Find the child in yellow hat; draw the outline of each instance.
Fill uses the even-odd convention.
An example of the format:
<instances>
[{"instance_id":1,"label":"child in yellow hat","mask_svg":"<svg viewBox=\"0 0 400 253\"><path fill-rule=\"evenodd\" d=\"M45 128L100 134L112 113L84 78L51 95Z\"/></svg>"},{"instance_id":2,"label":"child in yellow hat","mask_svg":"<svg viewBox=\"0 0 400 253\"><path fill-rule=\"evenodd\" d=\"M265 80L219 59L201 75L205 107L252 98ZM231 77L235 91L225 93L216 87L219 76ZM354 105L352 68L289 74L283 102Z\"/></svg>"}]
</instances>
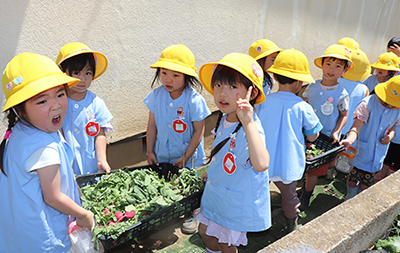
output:
<instances>
[{"instance_id":1,"label":"child in yellow hat","mask_svg":"<svg viewBox=\"0 0 400 253\"><path fill-rule=\"evenodd\" d=\"M95 173L101 171L110 172L111 168L107 161L106 150L107 142L105 133L112 129L110 122L112 116L103 100L88 90L93 80L102 75L106 69L108 64L107 59L102 53L93 51L85 44L78 42L65 44L61 49L56 60L57 65L66 73L70 76L80 79L81 82L67 90L68 98L68 108L62 128L65 137L68 143L72 146L75 157L73 168L76 175Z\"/></svg>"},{"instance_id":2,"label":"child in yellow hat","mask_svg":"<svg viewBox=\"0 0 400 253\"><path fill-rule=\"evenodd\" d=\"M305 55L299 51L294 49L282 50L269 70L279 85L278 91L267 95L266 100L263 104L263 108L269 113L258 114L264 128L266 135L266 145L271 157L269 169L268 169L270 180L279 188L282 198L282 210L286 220L288 233L292 231L296 228L299 210L300 202L296 192L297 182L303 177L305 168L304 133L310 142L316 140L322 127L317 116L311 106L296 95L302 87L303 82L311 83L315 82L310 73L308 61Z\"/></svg>"},{"instance_id":3,"label":"child in yellow hat","mask_svg":"<svg viewBox=\"0 0 400 253\"><path fill-rule=\"evenodd\" d=\"M381 170L383 164L383 160L388 149L388 145L393 137L397 127L400 123L400 76L396 76L383 83L378 84L375 88L375 93L363 99L358 106L354 114L355 121L346 139L342 140L340 144L345 146L346 150L358 139L358 148L356 157L354 159L354 167L348 175L347 180L348 189L347 198L351 198L361 191L366 189L373 184L375 173Z\"/></svg>"},{"instance_id":4,"label":"child in yellow hat","mask_svg":"<svg viewBox=\"0 0 400 253\"><path fill-rule=\"evenodd\" d=\"M214 97L214 101L220 111L216 126L214 130L215 136L209 162L208 172L203 174L202 178L207 180L201 203L200 210L196 217L200 223L199 232L207 248L207 252L237 252L238 245L247 245L246 232L261 231L265 230L271 226L269 191L268 178L269 154L265 146L265 138L263 129L257 115L253 113L253 105L266 101L262 86L263 72L259 64L249 55L238 53L232 53L223 57L220 61L203 65L199 72L201 82L204 88Z\"/></svg>"},{"instance_id":5,"label":"child in yellow hat","mask_svg":"<svg viewBox=\"0 0 400 253\"><path fill-rule=\"evenodd\" d=\"M318 67L322 69L323 79L319 80L309 85L302 96L307 99L310 105L312 106L323 126L321 133L333 139L332 143L338 143L341 131L347 120L349 107L349 97L348 93L343 87L339 85L338 79L347 71L353 68L353 64L350 57L350 53L348 49L342 45L335 44L328 47L323 55L314 60L314 64ZM306 179L305 188L301 199L302 203L300 209L303 210L308 206L314 188L318 181L318 176L327 175L329 164L328 164L305 174Z\"/></svg>"},{"instance_id":6,"label":"child in yellow hat","mask_svg":"<svg viewBox=\"0 0 400 253\"><path fill-rule=\"evenodd\" d=\"M273 80L267 71L273 64L277 56L281 50L275 43L270 40L266 39L262 39L254 42L250 47L248 51L249 55L255 59L260 65L263 69L264 75L263 86L264 94L267 95L272 92L273 86Z\"/></svg>"},{"instance_id":7,"label":"child in yellow hat","mask_svg":"<svg viewBox=\"0 0 400 253\"><path fill-rule=\"evenodd\" d=\"M374 93L373 91L375 87L378 83L382 83L387 81L399 72L399 63L398 61L399 59L394 53L390 52L385 52L380 55L378 59L375 63L371 65L371 67L375 68L374 73L370 75L367 79L362 82L364 84L368 87L372 94Z\"/></svg>"},{"instance_id":8,"label":"child in yellow hat","mask_svg":"<svg viewBox=\"0 0 400 253\"><path fill-rule=\"evenodd\" d=\"M92 228L94 215L81 207L72 167L73 156L72 151L60 132L67 106L66 87L70 88L77 84L80 80L68 76L61 72L55 63L47 57L31 53L23 53L14 57L7 65L3 73L2 84L6 100L3 110L6 114L8 124L6 134L0 146L0 246L0 252L68 252L72 246L68 234L68 222L76 217L77 225Z\"/></svg>"},{"instance_id":9,"label":"child in yellow hat","mask_svg":"<svg viewBox=\"0 0 400 253\"><path fill-rule=\"evenodd\" d=\"M181 44L170 46L163 50L159 59L151 68L155 68L156 72L151 87L154 87L157 83L161 82L161 86L156 88L148 94L143 101L150 111L146 135L148 159L148 164L170 163L181 168L195 169L197 167L204 166L205 162L204 142L203 137L205 126L205 118L211 114L204 99L193 87L201 87L196 71L194 55L189 48ZM189 234L195 232L197 228L197 221L192 217L188 217L184 222L182 226L182 231Z\"/></svg>"}]
</instances>

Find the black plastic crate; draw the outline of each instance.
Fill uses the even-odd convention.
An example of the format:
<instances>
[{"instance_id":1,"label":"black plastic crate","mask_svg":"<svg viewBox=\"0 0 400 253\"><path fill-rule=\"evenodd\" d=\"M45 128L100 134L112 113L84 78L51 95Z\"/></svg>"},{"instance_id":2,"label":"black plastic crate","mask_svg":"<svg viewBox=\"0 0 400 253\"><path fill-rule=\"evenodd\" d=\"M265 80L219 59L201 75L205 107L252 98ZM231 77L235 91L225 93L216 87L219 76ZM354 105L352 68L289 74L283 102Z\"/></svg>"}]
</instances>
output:
<instances>
[{"instance_id":1,"label":"black plastic crate","mask_svg":"<svg viewBox=\"0 0 400 253\"><path fill-rule=\"evenodd\" d=\"M319 137L313 142L311 143L313 144L319 149L324 150L324 153L315 157L311 159L306 159L306 163L305 174L314 170L335 160L335 159L339 152L345 151L344 150L344 146L337 143L333 144L331 144L333 140L333 139L321 133L320 133Z\"/></svg>"},{"instance_id":2,"label":"black plastic crate","mask_svg":"<svg viewBox=\"0 0 400 253\"><path fill-rule=\"evenodd\" d=\"M200 200L204 190L201 190L179 201L181 208L176 208L174 204L173 204L142 220L132 225L122 234L115 240L108 236L102 235L99 239L106 251L112 250L124 245L135 238L141 235L156 229L168 222L200 207ZM151 169L158 172L159 177L162 177L169 182L173 175L179 173L179 168L169 163L160 163L159 166L153 165L146 165L146 166L127 168L131 171L139 169ZM99 172L99 173L77 176L76 181L79 188L88 185L96 184L97 182L101 180L101 176L105 175L105 172ZM115 170L110 173L116 172Z\"/></svg>"}]
</instances>

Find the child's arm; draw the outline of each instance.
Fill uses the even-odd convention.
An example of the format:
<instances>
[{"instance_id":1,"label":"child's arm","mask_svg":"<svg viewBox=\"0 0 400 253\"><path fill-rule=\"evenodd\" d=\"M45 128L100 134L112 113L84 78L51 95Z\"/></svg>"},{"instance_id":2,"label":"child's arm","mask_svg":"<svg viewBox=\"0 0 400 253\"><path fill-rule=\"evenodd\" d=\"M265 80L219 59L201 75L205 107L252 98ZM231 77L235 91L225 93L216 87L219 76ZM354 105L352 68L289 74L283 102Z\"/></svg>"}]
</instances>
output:
<instances>
[{"instance_id":1,"label":"child's arm","mask_svg":"<svg viewBox=\"0 0 400 253\"><path fill-rule=\"evenodd\" d=\"M249 87L245 99L240 98L240 94L237 94L237 110L236 112L238 117L241 122L245 132L249 149L249 153L250 159L254 169L261 172L267 170L270 160L268 151L259 133L255 123L253 119L253 108L249 103L252 87Z\"/></svg>"},{"instance_id":2,"label":"child's arm","mask_svg":"<svg viewBox=\"0 0 400 253\"><path fill-rule=\"evenodd\" d=\"M184 154L185 156L185 163L187 163L188 160L192 155L200 143L202 139L204 133L205 127L205 120L201 120L203 121L194 121L193 123L194 131L191 138L190 142L186 151ZM183 156L182 156L173 164L181 168L185 167L186 164L185 164L183 164Z\"/></svg>"},{"instance_id":3,"label":"child's arm","mask_svg":"<svg viewBox=\"0 0 400 253\"><path fill-rule=\"evenodd\" d=\"M343 145L344 145L346 151L355 141L357 137L358 139L358 132L359 134L364 124L365 123L357 118L356 118L354 123L353 124L353 125L349 131L349 133L346 139L343 140L338 144Z\"/></svg>"},{"instance_id":4,"label":"child's arm","mask_svg":"<svg viewBox=\"0 0 400 253\"><path fill-rule=\"evenodd\" d=\"M391 128L386 131L384 136L380 139L381 144L385 145L389 144L392 139L393 139L396 129L397 126L395 125L394 124Z\"/></svg>"},{"instance_id":5,"label":"child's arm","mask_svg":"<svg viewBox=\"0 0 400 253\"><path fill-rule=\"evenodd\" d=\"M334 129L333 130L331 134L331 137L333 140L332 144L338 142L339 140L339 133L346 123L347 121L348 115L348 111L339 111L339 117L336 124Z\"/></svg>"},{"instance_id":6,"label":"child's arm","mask_svg":"<svg viewBox=\"0 0 400 253\"><path fill-rule=\"evenodd\" d=\"M154 164L159 165L158 160L157 162L156 156L154 152L154 148L156 137L157 131L155 119L155 115L150 111L149 114L149 118L147 128L146 139L148 158L148 163L150 164Z\"/></svg>"},{"instance_id":7,"label":"child's arm","mask_svg":"<svg viewBox=\"0 0 400 253\"><path fill-rule=\"evenodd\" d=\"M319 132L316 134L311 136L307 136L307 140L310 142L314 142L319 136Z\"/></svg>"},{"instance_id":8,"label":"child's arm","mask_svg":"<svg viewBox=\"0 0 400 253\"><path fill-rule=\"evenodd\" d=\"M110 173L111 169L107 161L106 149L107 147L107 142L105 133L104 128L100 128L100 132L99 133L95 138L94 142L95 146L95 150L98 163L98 167L99 171L105 171L107 175L108 174Z\"/></svg>"},{"instance_id":9,"label":"child's arm","mask_svg":"<svg viewBox=\"0 0 400 253\"><path fill-rule=\"evenodd\" d=\"M51 165L46 167L36 170L38 174L42 190L43 198L46 204L60 212L69 215L77 217L77 225L80 226L87 227L91 229L93 225L93 220L94 216L92 212L84 209L77 204L69 197L60 191L60 182L59 165ZM64 225L67 226L67 224Z\"/></svg>"}]
</instances>

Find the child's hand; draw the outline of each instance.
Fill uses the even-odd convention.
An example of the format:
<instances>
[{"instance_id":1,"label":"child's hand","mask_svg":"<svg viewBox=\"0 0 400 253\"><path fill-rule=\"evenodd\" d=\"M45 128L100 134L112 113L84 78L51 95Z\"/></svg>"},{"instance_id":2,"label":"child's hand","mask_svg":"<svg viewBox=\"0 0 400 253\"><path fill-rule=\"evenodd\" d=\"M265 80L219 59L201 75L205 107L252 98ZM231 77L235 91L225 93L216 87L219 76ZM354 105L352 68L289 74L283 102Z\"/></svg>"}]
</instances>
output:
<instances>
[{"instance_id":1,"label":"child's hand","mask_svg":"<svg viewBox=\"0 0 400 253\"><path fill-rule=\"evenodd\" d=\"M172 164L180 168L183 168L184 167L183 162L183 156L181 157L174 163Z\"/></svg>"},{"instance_id":2,"label":"child's hand","mask_svg":"<svg viewBox=\"0 0 400 253\"><path fill-rule=\"evenodd\" d=\"M201 177L201 181L207 181L208 176L208 172L207 171L203 173Z\"/></svg>"},{"instance_id":3,"label":"child's hand","mask_svg":"<svg viewBox=\"0 0 400 253\"><path fill-rule=\"evenodd\" d=\"M91 230L93 226L94 219L94 215L91 211L87 210L86 209L85 215L81 217L77 217L76 222L77 225L82 227L86 227L90 229Z\"/></svg>"},{"instance_id":4,"label":"child's hand","mask_svg":"<svg viewBox=\"0 0 400 253\"><path fill-rule=\"evenodd\" d=\"M108 174L111 172L111 168L108 163L107 161L101 161L103 162L98 162L98 165L97 163L99 171L105 171L107 175Z\"/></svg>"},{"instance_id":5,"label":"child's hand","mask_svg":"<svg viewBox=\"0 0 400 253\"><path fill-rule=\"evenodd\" d=\"M352 142L347 139L345 139L341 141L340 140L339 145L343 145L346 151L352 144Z\"/></svg>"},{"instance_id":6,"label":"child's hand","mask_svg":"<svg viewBox=\"0 0 400 253\"><path fill-rule=\"evenodd\" d=\"M380 139L381 144L386 145L390 143L391 139L389 135L384 135L381 139L381 141Z\"/></svg>"},{"instance_id":7,"label":"child's hand","mask_svg":"<svg viewBox=\"0 0 400 253\"><path fill-rule=\"evenodd\" d=\"M331 137L333 140L334 141L330 144L333 144L337 142L339 142L339 138L337 132L332 132Z\"/></svg>"},{"instance_id":8,"label":"child's hand","mask_svg":"<svg viewBox=\"0 0 400 253\"><path fill-rule=\"evenodd\" d=\"M396 44L395 44L389 48L388 49L387 51L389 52L393 52L394 53L399 57L400 57L400 47Z\"/></svg>"},{"instance_id":9,"label":"child's hand","mask_svg":"<svg viewBox=\"0 0 400 253\"><path fill-rule=\"evenodd\" d=\"M158 166L159 164L154 153L149 153L148 156L148 164L156 164Z\"/></svg>"},{"instance_id":10,"label":"child's hand","mask_svg":"<svg viewBox=\"0 0 400 253\"><path fill-rule=\"evenodd\" d=\"M253 88L251 85L248 90L244 99L241 98L239 93L237 93L237 111L236 111L238 118L242 123L242 124L251 122L253 119L253 108L251 104L249 102L251 94Z\"/></svg>"}]
</instances>

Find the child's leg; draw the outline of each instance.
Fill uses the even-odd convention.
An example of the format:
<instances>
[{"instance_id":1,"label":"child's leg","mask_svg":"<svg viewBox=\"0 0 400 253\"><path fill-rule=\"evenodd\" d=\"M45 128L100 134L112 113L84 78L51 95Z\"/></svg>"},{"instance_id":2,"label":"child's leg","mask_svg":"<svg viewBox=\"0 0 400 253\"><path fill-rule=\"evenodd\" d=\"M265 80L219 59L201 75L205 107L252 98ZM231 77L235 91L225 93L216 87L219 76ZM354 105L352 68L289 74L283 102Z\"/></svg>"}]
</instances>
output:
<instances>
[{"instance_id":1,"label":"child's leg","mask_svg":"<svg viewBox=\"0 0 400 253\"><path fill-rule=\"evenodd\" d=\"M390 170L388 165L387 164L383 164L382 169L378 172L375 174L374 179L374 183L376 183L383 179L389 175L389 170Z\"/></svg>"},{"instance_id":2,"label":"child's leg","mask_svg":"<svg viewBox=\"0 0 400 253\"><path fill-rule=\"evenodd\" d=\"M285 184L282 182L274 182L276 186L277 186L281 193L282 201L282 210L285 216L287 225L287 232L290 232L296 229L297 225L298 213L300 212L299 208L300 204L300 201L298 197L296 191L297 181L294 181L289 184Z\"/></svg>"},{"instance_id":3,"label":"child's leg","mask_svg":"<svg viewBox=\"0 0 400 253\"><path fill-rule=\"evenodd\" d=\"M202 238L207 248L213 251L217 251L217 252L222 250L217 238L215 237L209 236L206 234L207 226L199 222L198 231Z\"/></svg>"},{"instance_id":4,"label":"child's leg","mask_svg":"<svg viewBox=\"0 0 400 253\"><path fill-rule=\"evenodd\" d=\"M238 252L237 247L233 245L229 246L227 245L229 244L220 244L220 245L222 249L222 253L236 253Z\"/></svg>"}]
</instances>

